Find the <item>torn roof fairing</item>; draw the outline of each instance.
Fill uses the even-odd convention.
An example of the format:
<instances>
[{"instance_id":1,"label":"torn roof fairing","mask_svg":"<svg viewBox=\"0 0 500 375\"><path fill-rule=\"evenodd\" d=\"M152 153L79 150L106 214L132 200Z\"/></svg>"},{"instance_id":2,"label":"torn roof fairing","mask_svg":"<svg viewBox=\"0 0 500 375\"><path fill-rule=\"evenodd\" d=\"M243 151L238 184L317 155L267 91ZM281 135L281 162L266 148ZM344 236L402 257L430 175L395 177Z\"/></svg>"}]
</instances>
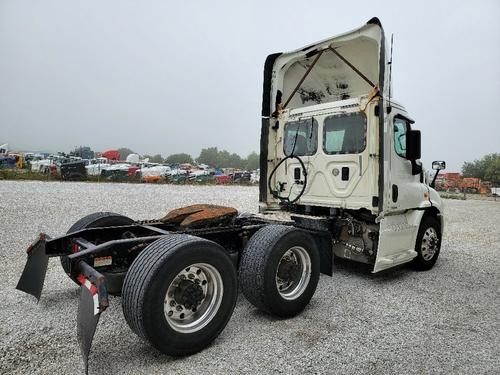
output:
<instances>
[{"instance_id":1,"label":"torn roof fairing","mask_svg":"<svg viewBox=\"0 0 500 375\"><path fill-rule=\"evenodd\" d=\"M323 53L291 99L287 107L296 108L348 99L368 94L372 89L371 85L328 48L332 47L364 75L370 81L378 85L380 80L380 64L381 46L384 42L382 29L379 23L371 22L358 29L295 51L283 54L276 59L273 68L273 77L271 99L274 103L278 90L282 92L282 103L286 102L317 56L318 52L323 50ZM384 70L387 60L384 55Z\"/></svg>"}]
</instances>

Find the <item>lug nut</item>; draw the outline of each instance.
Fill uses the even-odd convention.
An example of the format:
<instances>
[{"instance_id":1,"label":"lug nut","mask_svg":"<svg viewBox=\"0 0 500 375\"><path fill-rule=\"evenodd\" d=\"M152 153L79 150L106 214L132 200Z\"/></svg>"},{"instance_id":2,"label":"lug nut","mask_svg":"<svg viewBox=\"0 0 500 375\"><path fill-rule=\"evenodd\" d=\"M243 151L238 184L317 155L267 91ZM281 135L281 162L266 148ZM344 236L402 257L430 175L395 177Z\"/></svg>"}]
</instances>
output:
<instances>
[{"instance_id":1,"label":"lug nut","mask_svg":"<svg viewBox=\"0 0 500 375\"><path fill-rule=\"evenodd\" d=\"M170 301L170 306L174 307L176 304L177 303L173 300Z\"/></svg>"},{"instance_id":2,"label":"lug nut","mask_svg":"<svg viewBox=\"0 0 500 375\"><path fill-rule=\"evenodd\" d=\"M167 314L169 317L173 315L173 311L171 309Z\"/></svg>"},{"instance_id":3,"label":"lug nut","mask_svg":"<svg viewBox=\"0 0 500 375\"><path fill-rule=\"evenodd\" d=\"M181 305L177 305L176 308L177 311L182 311L183 309L183 307Z\"/></svg>"}]
</instances>

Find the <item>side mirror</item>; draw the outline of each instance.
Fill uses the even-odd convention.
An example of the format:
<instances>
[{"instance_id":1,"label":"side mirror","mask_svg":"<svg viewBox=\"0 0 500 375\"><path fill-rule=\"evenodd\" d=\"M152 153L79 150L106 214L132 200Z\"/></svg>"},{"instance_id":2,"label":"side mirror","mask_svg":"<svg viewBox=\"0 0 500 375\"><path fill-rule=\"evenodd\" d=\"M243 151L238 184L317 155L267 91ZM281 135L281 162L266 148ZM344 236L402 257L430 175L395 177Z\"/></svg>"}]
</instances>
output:
<instances>
[{"instance_id":1,"label":"side mirror","mask_svg":"<svg viewBox=\"0 0 500 375\"><path fill-rule=\"evenodd\" d=\"M430 187L435 188L435 182L440 170L444 170L446 167L446 162L444 161L433 161L432 165L432 169L437 171L436 172L434 175L434 177L430 185Z\"/></svg>"},{"instance_id":2,"label":"side mirror","mask_svg":"<svg viewBox=\"0 0 500 375\"><path fill-rule=\"evenodd\" d=\"M421 134L419 130L408 130L406 133L406 159L413 161L417 160L421 158Z\"/></svg>"},{"instance_id":3,"label":"side mirror","mask_svg":"<svg viewBox=\"0 0 500 375\"><path fill-rule=\"evenodd\" d=\"M438 171L446 169L446 162L444 161L433 161L432 164L432 169Z\"/></svg>"}]
</instances>

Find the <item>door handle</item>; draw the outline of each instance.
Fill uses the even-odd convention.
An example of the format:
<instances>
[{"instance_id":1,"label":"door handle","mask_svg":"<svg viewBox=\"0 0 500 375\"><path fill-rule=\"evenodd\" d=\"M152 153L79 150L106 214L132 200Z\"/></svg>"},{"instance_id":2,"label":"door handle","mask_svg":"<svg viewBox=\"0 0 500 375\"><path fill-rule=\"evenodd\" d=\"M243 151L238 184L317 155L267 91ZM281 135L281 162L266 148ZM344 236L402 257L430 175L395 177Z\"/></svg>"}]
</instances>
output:
<instances>
[{"instance_id":1,"label":"door handle","mask_svg":"<svg viewBox=\"0 0 500 375\"><path fill-rule=\"evenodd\" d=\"M341 180L344 181L348 181L349 179L349 168L347 167L342 167L341 174Z\"/></svg>"},{"instance_id":2,"label":"door handle","mask_svg":"<svg viewBox=\"0 0 500 375\"><path fill-rule=\"evenodd\" d=\"M394 184L392 186L392 199L394 203L396 203L398 198L398 186Z\"/></svg>"}]
</instances>

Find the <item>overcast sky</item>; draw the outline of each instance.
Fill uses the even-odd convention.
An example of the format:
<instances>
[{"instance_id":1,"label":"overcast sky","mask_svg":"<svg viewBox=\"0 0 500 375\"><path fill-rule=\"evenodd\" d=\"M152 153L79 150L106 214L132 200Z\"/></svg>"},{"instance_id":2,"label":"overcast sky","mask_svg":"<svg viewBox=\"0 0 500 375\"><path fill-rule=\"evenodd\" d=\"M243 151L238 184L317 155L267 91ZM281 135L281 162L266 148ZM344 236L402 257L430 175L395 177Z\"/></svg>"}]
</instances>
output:
<instances>
[{"instance_id":1,"label":"overcast sky","mask_svg":"<svg viewBox=\"0 0 500 375\"><path fill-rule=\"evenodd\" d=\"M107 1L103 0L49 1L0 0L0 143L8 142L13 148L69 152L76 145L88 145L98 151L126 146L140 153L160 153L165 155L185 151L197 156L201 147L216 146L244 156L259 147L262 76L264 60L269 53L292 50L360 26L374 16L379 17L388 36L395 33L393 77L394 97L404 104L422 132L423 160L427 168L432 160L445 159L450 170L458 170L463 161L479 158L487 153L500 151L500 0L456 1L233 1Z\"/></svg>"}]
</instances>

